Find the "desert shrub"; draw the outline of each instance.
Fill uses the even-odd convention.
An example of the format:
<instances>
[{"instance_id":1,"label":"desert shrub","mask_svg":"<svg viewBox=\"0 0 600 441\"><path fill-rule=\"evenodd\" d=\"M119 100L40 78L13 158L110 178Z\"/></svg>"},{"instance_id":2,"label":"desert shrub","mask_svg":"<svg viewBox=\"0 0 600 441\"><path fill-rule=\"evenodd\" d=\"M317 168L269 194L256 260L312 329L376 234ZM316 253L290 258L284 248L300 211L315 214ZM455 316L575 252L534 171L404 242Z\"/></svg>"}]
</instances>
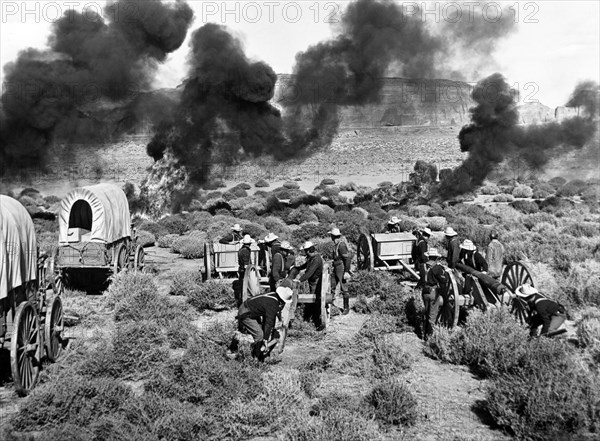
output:
<instances>
[{"instance_id":1,"label":"desert shrub","mask_svg":"<svg viewBox=\"0 0 600 441\"><path fill-rule=\"evenodd\" d=\"M334 245L333 241L329 239L314 239L313 242L317 251L319 252L324 259L331 260L333 259Z\"/></svg>"},{"instance_id":2,"label":"desert shrub","mask_svg":"<svg viewBox=\"0 0 600 441\"><path fill-rule=\"evenodd\" d=\"M360 270L355 272L348 284L349 295L353 297L362 295L368 298L384 295L396 288L396 281L391 275L386 272L364 270Z\"/></svg>"},{"instance_id":3,"label":"desert shrub","mask_svg":"<svg viewBox=\"0 0 600 441\"><path fill-rule=\"evenodd\" d=\"M519 185L514 188L512 192L512 196L516 198L528 198L532 197L533 193L533 192L532 188L526 185Z\"/></svg>"},{"instance_id":4,"label":"desert shrub","mask_svg":"<svg viewBox=\"0 0 600 441\"><path fill-rule=\"evenodd\" d=\"M407 386L395 379L389 378L377 384L369 393L365 399L370 408L370 412L376 420L387 426L409 426L415 424L417 417L417 402Z\"/></svg>"},{"instance_id":5,"label":"desert shrub","mask_svg":"<svg viewBox=\"0 0 600 441\"><path fill-rule=\"evenodd\" d=\"M491 228L481 225L474 224L476 225L471 224L460 217L461 221L455 223L454 226L455 229L461 238L467 238L471 240L477 246L479 250L483 249L489 242L489 235L491 231Z\"/></svg>"},{"instance_id":6,"label":"desert shrub","mask_svg":"<svg viewBox=\"0 0 600 441\"><path fill-rule=\"evenodd\" d=\"M594 184L595 185L591 185L584 189L581 193L582 200L586 202L596 202L600 201L600 185Z\"/></svg>"},{"instance_id":7,"label":"desert shrub","mask_svg":"<svg viewBox=\"0 0 600 441\"><path fill-rule=\"evenodd\" d=\"M188 227L186 223L182 217L178 215L171 215L173 216L168 216L159 220L157 225L164 227L167 233L174 234L181 234L185 233L188 229Z\"/></svg>"},{"instance_id":8,"label":"desert shrub","mask_svg":"<svg viewBox=\"0 0 600 441\"><path fill-rule=\"evenodd\" d=\"M203 188L206 190L215 190L219 188L223 188L227 187L224 181L220 179L214 179L210 181L205 183L204 182Z\"/></svg>"},{"instance_id":9,"label":"desert shrub","mask_svg":"<svg viewBox=\"0 0 600 441\"><path fill-rule=\"evenodd\" d=\"M379 183L376 185L380 188L385 188L393 186L393 183L390 181L383 181Z\"/></svg>"},{"instance_id":10,"label":"desert shrub","mask_svg":"<svg viewBox=\"0 0 600 441\"><path fill-rule=\"evenodd\" d=\"M567 234L576 237L592 237L600 235L600 226L598 223L588 222L574 222L576 223L571 223L563 228L561 229L562 234Z\"/></svg>"},{"instance_id":11,"label":"desert shrub","mask_svg":"<svg viewBox=\"0 0 600 441\"><path fill-rule=\"evenodd\" d=\"M241 224L241 225L245 234L249 234L252 238L262 238L267 235L268 231L264 226L258 223L250 222L245 222Z\"/></svg>"},{"instance_id":12,"label":"desert shrub","mask_svg":"<svg viewBox=\"0 0 600 441\"><path fill-rule=\"evenodd\" d=\"M355 183L351 182L350 182L340 185L340 191L355 191L355 193L358 189L358 187Z\"/></svg>"},{"instance_id":13,"label":"desert shrub","mask_svg":"<svg viewBox=\"0 0 600 441\"><path fill-rule=\"evenodd\" d=\"M318 217L310 208L305 206L300 207L292 210L286 217L286 224L294 224L298 225L309 222L318 222Z\"/></svg>"},{"instance_id":14,"label":"desert shrub","mask_svg":"<svg viewBox=\"0 0 600 441\"><path fill-rule=\"evenodd\" d=\"M188 300L189 304L200 312L208 309L215 310L226 309L235 306L235 300L233 291L230 284L221 282L217 280L207 280L206 282L199 284L196 283L194 289L187 292Z\"/></svg>"},{"instance_id":15,"label":"desert shrub","mask_svg":"<svg viewBox=\"0 0 600 441\"><path fill-rule=\"evenodd\" d=\"M260 221L263 225L266 231L272 232L280 237L288 237L290 233L290 229L286 223L278 217L274 216L266 216L268 217L261 218Z\"/></svg>"},{"instance_id":16,"label":"desert shrub","mask_svg":"<svg viewBox=\"0 0 600 441\"><path fill-rule=\"evenodd\" d=\"M303 205L311 206L319 203L322 197L312 194L307 194L303 193L305 194L300 194L296 195L290 199L290 204L288 205L292 208L297 208Z\"/></svg>"},{"instance_id":17,"label":"desert shrub","mask_svg":"<svg viewBox=\"0 0 600 441\"><path fill-rule=\"evenodd\" d=\"M284 188L289 189L299 189L300 187L298 183L293 181L286 181L283 185Z\"/></svg>"},{"instance_id":18,"label":"desert shrub","mask_svg":"<svg viewBox=\"0 0 600 441\"><path fill-rule=\"evenodd\" d=\"M158 247L163 248L170 248L172 247L175 240L180 237L178 234L169 234L162 236L160 236L156 243Z\"/></svg>"},{"instance_id":19,"label":"desert shrub","mask_svg":"<svg viewBox=\"0 0 600 441\"><path fill-rule=\"evenodd\" d=\"M320 184L323 185L335 185L335 180L330 178L326 178L322 180Z\"/></svg>"},{"instance_id":20,"label":"desert shrub","mask_svg":"<svg viewBox=\"0 0 600 441\"><path fill-rule=\"evenodd\" d=\"M447 223L446 218L441 216L434 216L432 217L427 217L422 219L425 224L433 231L443 231Z\"/></svg>"},{"instance_id":21,"label":"desert shrub","mask_svg":"<svg viewBox=\"0 0 600 441\"><path fill-rule=\"evenodd\" d=\"M534 194L537 192L543 192L547 193L552 194L555 192L555 187L549 183L543 182L538 182L540 183L536 183L533 187L532 186Z\"/></svg>"},{"instance_id":22,"label":"desert shrub","mask_svg":"<svg viewBox=\"0 0 600 441\"><path fill-rule=\"evenodd\" d=\"M480 190L481 194L486 195L496 195L500 193L500 189L494 184L488 184L490 185L483 186Z\"/></svg>"},{"instance_id":23,"label":"desert shrub","mask_svg":"<svg viewBox=\"0 0 600 441\"><path fill-rule=\"evenodd\" d=\"M419 227L417 220L406 217L402 217L399 224L401 231L411 231L414 229Z\"/></svg>"},{"instance_id":24,"label":"desert shrub","mask_svg":"<svg viewBox=\"0 0 600 441\"><path fill-rule=\"evenodd\" d=\"M374 374L376 378L387 378L401 374L409 370L414 362L411 354L403 350L401 346L389 338L385 338L379 342L375 342L375 346L372 352L372 356L374 368Z\"/></svg>"},{"instance_id":25,"label":"desert shrub","mask_svg":"<svg viewBox=\"0 0 600 441\"><path fill-rule=\"evenodd\" d=\"M368 230L368 223L360 213L349 211L336 211L334 218L334 224L338 227L349 243L357 243L360 235L363 231Z\"/></svg>"},{"instance_id":26,"label":"desert shrub","mask_svg":"<svg viewBox=\"0 0 600 441\"><path fill-rule=\"evenodd\" d=\"M510 202L510 206L521 212L525 214L531 214L539 212L539 206L535 202L527 200L516 200L518 201Z\"/></svg>"},{"instance_id":27,"label":"desert shrub","mask_svg":"<svg viewBox=\"0 0 600 441\"><path fill-rule=\"evenodd\" d=\"M165 226L155 222L147 220L143 220L137 227L137 231L146 231L152 234L156 237L160 237L164 235L169 233L168 228Z\"/></svg>"},{"instance_id":28,"label":"desert shrub","mask_svg":"<svg viewBox=\"0 0 600 441\"><path fill-rule=\"evenodd\" d=\"M567 182L566 179L565 179L561 177L554 177L548 181L548 184L552 186L556 189L562 186Z\"/></svg>"},{"instance_id":29,"label":"desert shrub","mask_svg":"<svg viewBox=\"0 0 600 441\"><path fill-rule=\"evenodd\" d=\"M253 187L251 185L245 182L235 185L237 186L234 187L240 188L244 190L249 190Z\"/></svg>"},{"instance_id":30,"label":"desert shrub","mask_svg":"<svg viewBox=\"0 0 600 441\"><path fill-rule=\"evenodd\" d=\"M151 233L147 231L142 230L137 232L137 243L138 245L142 245L144 247L154 246L156 241L154 234Z\"/></svg>"},{"instance_id":31,"label":"desert shrub","mask_svg":"<svg viewBox=\"0 0 600 441\"><path fill-rule=\"evenodd\" d=\"M596 307L591 307L583 311L577 325L577 334L580 346L584 348L600 347L600 309Z\"/></svg>"},{"instance_id":32,"label":"desert shrub","mask_svg":"<svg viewBox=\"0 0 600 441\"><path fill-rule=\"evenodd\" d=\"M338 406L319 412L317 416L305 417L301 415L293 420L292 424L286 427L285 436L285 441L328 441L333 440L356 441L374 441L381 440L382 438L375 423L367 419L357 411L351 410L343 406Z\"/></svg>"},{"instance_id":33,"label":"desert shrub","mask_svg":"<svg viewBox=\"0 0 600 441\"><path fill-rule=\"evenodd\" d=\"M204 255L204 245L207 240L205 233L198 231L194 231L189 234L181 236L174 240L171 248L174 253L181 254L183 258L189 259L202 258Z\"/></svg>"},{"instance_id":34,"label":"desert shrub","mask_svg":"<svg viewBox=\"0 0 600 441\"><path fill-rule=\"evenodd\" d=\"M206 199L208 200L215 199L219 199L223 197L223 192L217 190L215 191L211 191L206 194Z\"/></svg>"},{"instance_id":35,"label":"desert shrub","mask_svg":"<svg viewBox=\"0 0 600 441\"><path fill-rule=\"evenodd\" d=\"M371 311L371 315L369 317L363 324L356 337L359 340L365 340L369 341L369 345L380 339L385 335L392 333L398 333L410 330L406 323L405 317L379 313L375 311Z\"/></svg>"},{"instance_id":36,"label":"desert shrub","mask_svg":"<svg viewBox=\"0 0 600 441\"><path fill-rule=\"evenodd\" d=\"M511 202L515 199L514 198L511 194L502 193L504 194L498 194L491 200L494 202Z\"/></svg>"},{"instance_id":37,"label":"desert shrub","mask_svg":"<svg viewBox=\"0 0 600 441\"><path fill-rule=\"evenodd\" d=\"M403 285L399 285L394 281L383 287L382 291L378 297L370 303L370 310L376 312L399 317L406 318L406 304L414 295L412 289Z\"/></svg>"},{"instance_id":38,"label":"desert shrub","mask_svg":"<svg viewBox=\"0 0 600 441\"><path fill-rule=\"evenodd\" d=\"M534 188L532 197L536 199L544 199L552 195L553 193L554 192L549 192L545 190L541 189L535 189Z\"/></svg>"},{"instance_id":39,"label":"desert shrub","mask_svg":"<svg viewBox=\"0 0 600 441\"><path fill-rule=\"evenodd\" d=\"M326 205L318 204L311 207L312 212L317 216L319 222L327 224L334 223L335 219L335 213L334 209Z\"/></svg>"},{"instance_id":40,"label":"desert shrub","mask_svg":"<svg viewBox=\"0 0 600 441\"><path fill-rule=\"evenodd\" d=\"M566 273L559 283L564 295L575 305L584 306L600 306L600 285L597 280L600 280L600 262L588 255L583 262L572 262L565 258L558 257L558 259L566 260L570 264L564 269Z\"/></svg>"},{"instance_id":41,"label":"desert shrub","mask_svg":"<svg viewBox=\"0 0 600 441\"><path fill-rule=\"evenodd\" d=\"M262 179L259 179L254 185L255 187L260 188L269 187L270 185L266 180Z\"/></svg>"},{"instance_id":42,"label":"desert shrub","mask_svg":"<svg viewBox=\"0 0 600 441\"><path fill-rule=\"evenodd\" d=\"M328 233L329 229L326 225L320 224L311 223L307 223L302 225L296 229L292 233L292 242L297 246L301 245L304 242L313 238L324 238L328 237Z\"/></svg>"},{"instance_id":43,"label":"desert shrub","mask_svg":"<svg viewBox=\"0 0 600 441\"><path fill-rule=\"evenodd\" d=\"M427 217L431 208L430 206L426 205L419 205L415 206L409 207L408 212L409 216L420 218L421 217Z\"/></svg>"},{"instance_id":44,"label":"desert shrub","mask_svg":"<svg viewBox=\"0 0 600 441\"><path fill-rule=\"evenodd\" d=\"M49 195L44 197L44 201L48 206L60 203L62 199L54 195Z\"/></svg>"},{"instance_id":45,"label":"desert shrub","mask_svg":"<svg viewBox=\"0 0 600 441\"><path fill-rule=\"evenodd\" d=\"M169 289L169 295L183 296L195 289L196 289L196 286L202 283L202 274L198 271L193 271L188 270L184 271L179 271L175 273L171 282Z\"/></svg>"},{"instance_id":46,"label":"desert shrub","mask_svg":"<svg viewBox=\"0 0 600 441\"><path fill-rule=\"evenodd\" d=\"M558 225L557 224L557 219L549 213L543 212L535 212L537 213L530 214L522 217L522 221L525 227L530 230L537 225L541 223L548 223L554 226Z\"/></svg>"}]
</instances>

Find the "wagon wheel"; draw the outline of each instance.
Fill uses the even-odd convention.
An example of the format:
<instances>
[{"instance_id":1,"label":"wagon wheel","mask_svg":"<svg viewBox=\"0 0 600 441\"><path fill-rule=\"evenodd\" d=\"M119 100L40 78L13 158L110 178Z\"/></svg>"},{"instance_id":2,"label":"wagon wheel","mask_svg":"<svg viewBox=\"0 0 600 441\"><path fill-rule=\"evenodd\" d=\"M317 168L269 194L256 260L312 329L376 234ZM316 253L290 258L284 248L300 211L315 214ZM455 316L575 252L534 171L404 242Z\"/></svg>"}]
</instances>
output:
<instances>
[{"instance_id":1,"label":"wagon wheel","mask_svg":"<svg viewBox=\"0 0 600 441\"><path fill-rule=\"evenodd\" d=\"M366 234L362 233L359 238L357 250L357 263L358 269L365 270L374 270L374 257L372 245L370 237Z\"/></svg>"},{"instance_id":2,"label":"wagon wheel","mask_svg":"<svg viewBox=\"0 0 600 441\"><path fill-rule=\"evenodd\" d=\"M445 270L449 279L449 284L446 289L442 293L443 303L438 316L437 323L448 328L452 328L456 326L459 318L460 306L458 301L458 297L460 294L455 277L451 269L446 268Z\"/></svg>"},{"instance_id":3,"label":"wagon wheel","mask_svg":"<svg viewBox=\"0 0 600 441\"><path fill-rule=\"evenodd\" d=\"M211 275L212 270L211 259L211 251L210 244L205 242L204 247L204 260L205 276L205 280L207 280L211 279L212 273Z\"/></svg>"},{"instance_id":4,"label":"wagon wheel","mask_svg":"<svg viewBox=\"0 0 600 441\"><path fill-rule=\"evenodd\" d=\"M253 297L261 294L260 287L260 273L257 265L249 265L246 269L243 281L242 292L242 303L250 297Z\"/></svg>"},{"instance_id":5,"label":"wagon wheel","mask_svg":"<svg viewBox=\"0 0 600 441\"><path fill-rule=\"evenodd\" d=\"M11 367L13 379L17 393L22 396L26 395L28 391L32 389L37 380L41 364L42 348L42 334L40 328L40 321L32 302L22 302L18 307L16 311L13 327L13 334L11 338L11 347L10 351Z\"/></svg>"},{"instance_id":6,"label":"wagon wheel","mask_svg":"<svg viewBox=\"0 0 600 441\"><path fill-rule=\"evenodd\" d=\"M516 262L512 262L505 267L502 275L501 282L504 285L514 294L519 286L528 283L532 286L535 286L535 283L532 272L525 262L517 261ZM529 323L529 308L526 301L518 297L514 297L511 302L511 311L522 324Z\"/></svg>"},{"instance_id":7,"label":"wagon wheel","mask_svg":"<svg viewBox=\"0 0 600 441\"><path fill-rule=\"evenodd\" d=\"M114 252L113 257L113 273L116 274L120 273L123 269L127 267L127 261L128 259L127 250L123 243L122 243L117 246Z\"/></svg>"},{"instance_id":8,"label":"wagon wheel","mask_svg":"<svg viewBox=\"0 0 600 441\"><path fill-rule=\"evenodd\" d=\"M47 275L50 279L49 282L55 295L62 295L64 291L65 285L64 275L64 271L60 269L57 265L57 258L56 253L49 258L47 271Z\"/></svg>"},{"instance_id":9,"label":"wagon wheel","mask_svg":"<svg viewBox=\"0 0 600 441\"><path fill-rule=\"evenodd\" d=\"M145 253L144 249L142 245L137 245L135 252L134 259L134 271L137 272L142 272L144 268L145 254Z\"/></svg>"},{"instance_id":10,"label":"wagon wheel","mask_svg":"<svg viewBox=\"0 0 600 441\"><path fill-rule=\"evenodd\" d=\"M45 324L45 341L46 353L49 360L53 362L57 360L62 351L62 332L64 328L64 318L61 298L57 296L53 298L49 308L46 311Z\"/></svg>"},{"instance_id":11,"label":"wagon wheel","mask_svg":"<svg viewBox=\"0 0 600 441\"><path fill-rule=\"evenodd\" d=\"M330 270L329 265L324 264L322 271L320 291L320 297L319 295L320 303L320 327L324 330L327 328L329 319L328 312L327 300L331 293Z\"/></svg>"}]
</instances>

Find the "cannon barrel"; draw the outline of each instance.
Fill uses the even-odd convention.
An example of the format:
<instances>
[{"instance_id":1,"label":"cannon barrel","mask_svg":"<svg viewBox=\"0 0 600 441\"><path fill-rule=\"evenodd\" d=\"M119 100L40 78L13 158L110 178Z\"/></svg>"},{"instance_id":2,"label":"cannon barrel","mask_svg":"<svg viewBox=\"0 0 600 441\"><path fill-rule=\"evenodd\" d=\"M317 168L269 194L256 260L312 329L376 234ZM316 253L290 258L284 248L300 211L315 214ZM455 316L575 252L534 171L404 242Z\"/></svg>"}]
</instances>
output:
<instances>
[{"instance_id":1,"label":"cannon barrel","mask_svg":"<svg viewBox=\"0 0 600 441\"><path fill-rule=\"evenodd\" d=\"M477 278L482 285L489 289L497 295L500 296L505 289L509 291L507 287L495 279L488 275L478 271L468 266L461 263L457 263L456 268Z\"/></svg>"}]
</instances>

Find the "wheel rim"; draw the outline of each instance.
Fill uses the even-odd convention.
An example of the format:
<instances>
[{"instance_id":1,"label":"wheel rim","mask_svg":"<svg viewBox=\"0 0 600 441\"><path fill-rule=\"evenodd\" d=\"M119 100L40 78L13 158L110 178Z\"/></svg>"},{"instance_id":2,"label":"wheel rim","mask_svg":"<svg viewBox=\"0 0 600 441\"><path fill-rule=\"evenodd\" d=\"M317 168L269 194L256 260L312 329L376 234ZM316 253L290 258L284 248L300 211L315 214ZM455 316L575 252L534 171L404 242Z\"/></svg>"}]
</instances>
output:
<instances>
[{"instance_id":1,"label":"wheel rim","mask_svg":"<svg viewBox=\"0 0 600 441\"><path fill-rule=\"evenodd\" d=\"M321 328L326 329L328 325L327 302L327 297L331 288L330 279L329 267L326 263L323 267L321 279L320 307L321 315L320 313Z\"/></svg>"},{"instance_id":2,"label":"wheel rim","mask_svg":"<svg viewBox=\"0 0 600 441\"><path fill-rule=\"evenodd\" d=\"M513 294L518 287L526 283L535 286L534 276L526 264L522 262L513 262L504 269L502 276L502 284L506 286ZM529 324L529 307L525 301L518 297L513 297L510 303L511 312L521 324Z\"/></svg>"},{"instance_id":3,"label":"wheel rim","mask_svg":"<svg viewBox=\"0 0 600 441\"><path fill-rule=\"evenodd\" d=\"M211 251L210 247L208 243L205 243L204 263L205 269L205 276L207 280L211 278L211 270L212 272L211 263Z\"/></svg>"},{"instance_id":4,"label":"wheel rim","mask_svg":"<svg viewBox=\"0 0 600 441\"><path fill-rule=\"evenodd\" d=\"M458 322L460 305L457 300L459 292L455 277L450 269L446 269L446 272L449 278L450 282L447 288L447 291L442 293L443 302L444 302L439 313L437 323L448 328L453 328Z\"/></svg>"},{"instance_id":5,"label":"wheel rim","mask_svg":"<svg viewBox=\"0 0 600 441\"><path fill-rule=\"evenodd\" d=\"M47 354L50 361L56 361L62 351L62 334L64 327L64 318L61 297L55 297L52 302L50 309L47 312L45 333Z\"/></svg>"},{"instance_id":6,"label":"wheel rim","mask_svg":"<svg viewBox=\"0 0 600 441\"><path fill-rule=\"evenodd\" d=\"M143 271L144 268L145 254L143 247L140 245L138 245L136 252L134 266L136 271Z\"/></svg>"},{"instance_id":7,"label":"wheel rim","mask_svg":"<svg viewBox=\"0 0 600 441\"><path fill-rule=\"evenodd\" d=\"M13 378L17 392L21 395L26 394L35 384L38 378L41 354L41 345L40 322L33 306L30 302L24 302L19 307L15 316L15 320L13 334L11 341L11 365Z\"/></svg>"},{"instance_id":8,"label":"wheel rim","mask_svg":"<svg viewBox=\"0 0 600 441\"><path fill-rule=\"evenodd\" d=\"M372 249L371 244L369 239L366 234L361 234L359 241L357 256L358 265L359 269L366 270L373 268L373 260Z\"/></svg>"},{"instance_id":9,"label":"wheel rim","mask_svg":"<svg viewBox=\"0 0 600 441\"><path fill-rule=\"evenodd\" d=\"M50 278L50 283L55 295L61 295L64 291L64 284L63 277L61 269L58 268L56 264L56 257L52 256L50 259L47 272Z\"/></svg>"}]
</instances>

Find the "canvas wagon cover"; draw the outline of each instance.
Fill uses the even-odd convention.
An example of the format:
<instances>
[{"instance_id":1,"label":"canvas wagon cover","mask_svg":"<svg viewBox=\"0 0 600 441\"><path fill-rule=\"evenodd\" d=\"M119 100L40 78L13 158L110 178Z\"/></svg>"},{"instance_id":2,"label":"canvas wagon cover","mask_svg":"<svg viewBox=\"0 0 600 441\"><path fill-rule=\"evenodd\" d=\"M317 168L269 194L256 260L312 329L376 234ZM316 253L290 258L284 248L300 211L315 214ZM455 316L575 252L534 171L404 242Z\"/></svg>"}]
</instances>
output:
<instances>
[{"instance_id":1,"label":"canvas wagon cover","mask_svg":"<svg viewBox=\"0 0 600 441\"><path fill-rule=\"evenodd\" d=\"M6 298L11 290L37 278L37 244L33 222L30 215L20 202L7 196L0 195L0 299Z\"/></svg>"},{"instance_id":2,"label":"canvas wagon cover","mask_svg":"<svg viewBox=\"0 0 600 441\"><path fill-rule=\"evenodd\" d=\"M67 194L61 202L59 221L59 244L68 244L68 236L69 222L73 206L77 201L82 200L88 203L91 209L92 219L92 226L89 242L111 243L119 239L131 236L131 221L128 203L125 193L118 186L111 184L98 184L91 186L77 188Z\"/></svg>"}]
</instances>

